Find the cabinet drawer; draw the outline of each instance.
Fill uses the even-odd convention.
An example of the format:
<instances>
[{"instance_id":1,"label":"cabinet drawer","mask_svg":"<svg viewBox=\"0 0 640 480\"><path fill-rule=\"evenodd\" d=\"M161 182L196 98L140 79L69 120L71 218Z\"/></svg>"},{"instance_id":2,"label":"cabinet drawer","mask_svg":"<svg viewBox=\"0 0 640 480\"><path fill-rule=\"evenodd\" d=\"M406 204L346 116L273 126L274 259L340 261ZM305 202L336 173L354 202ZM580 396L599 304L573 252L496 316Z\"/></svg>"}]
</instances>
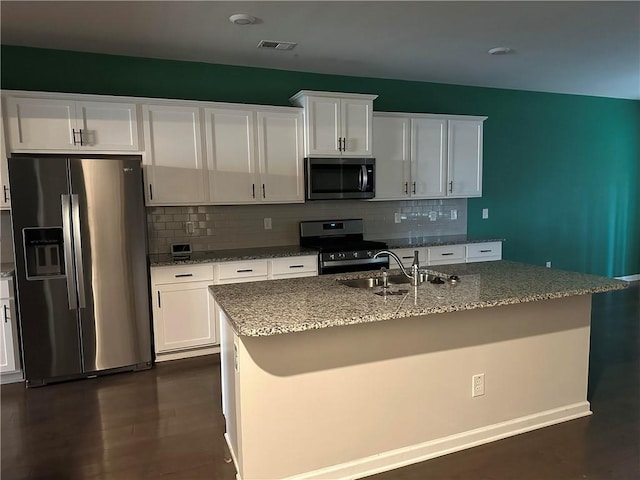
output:
<instances>
[{"instance_id":1,"label":"cabinet drawer","mask_svg":"<svg viewBox=\"0 0 640 480\"><path fill-rule=\"evenodd\" d=\"M502 259L502 242L486 242L484 243L467 244L467 254L466 252L467 261L472 262L484 261Z\"/></svg>"},{"instance_id":2,"label":"cabinet drawer","mask_svg":"<svg viewBox=\"0 0 640 480\"><path fill-rule=\"evenodd\" d=\"M275 278L293 277L302 276L312 276L317 275L318 258L315 254L310 256L303 256L280 258L270 260L271 264L271 275Z\"/></svg>"},{"instance_id":3,"label":"cabinet drawer","mask_svg":"<svg viewBox=\"0 0 640 480\"><path fill-rule=\"evenodd\" d=\"M426 250L423 246L422 248L410 248L392 249L391 251L397 255L401 259L404 266L409 267L412 265L414 257L414 253L417 249L419 253L419 260L421 264L427 261ZM394 260L390 257L390 264L389 268L393 269L397 267Z\"/></svg>"},{"instance_id":4,"label":"cabinet drawer","mask_svg":"<svg viewBox=\"0 0 640 480\"><path fill-rule=\"evenodd\" d=\"M253 261L227 262L216 264L217 271L216 278L216 283L237 283L245 281L253 281L266 280L268 277L268 260L257 260Z\"/></svg>"},{"instance_id":5,"label":"cabinet drawer","mask_svg":"<svg viewBox=\"0 0 640 480\"><path fill-rule=\"evenodd\" d=\"M443 246L429 247L427 254L428 265L454 263L461 263L465 261L465 245L450 245L448 246Z\"/></svg>"},{"instance_id":6,"label":"cabinet drawer","mask_svg":"<svg viewBox=\"0 0 640 480\"><path fill-rule=\"evenodd\" d=\"M187 265L175 266L151 267L152 284L161 284L202 281L213 281L213 264L205 264L201 265Z\"/></svg>"}]
</instances>

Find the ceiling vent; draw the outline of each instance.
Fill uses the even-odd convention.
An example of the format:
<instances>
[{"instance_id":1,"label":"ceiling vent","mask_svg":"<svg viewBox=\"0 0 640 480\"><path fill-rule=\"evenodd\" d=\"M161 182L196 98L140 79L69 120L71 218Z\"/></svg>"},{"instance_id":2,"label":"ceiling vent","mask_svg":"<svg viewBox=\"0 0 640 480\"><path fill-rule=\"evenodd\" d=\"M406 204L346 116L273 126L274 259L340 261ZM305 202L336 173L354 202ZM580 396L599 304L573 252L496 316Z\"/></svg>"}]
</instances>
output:
<instances>
[{"instance_id":1,"label":"ceiling vent","mask_svg":"<svg viewBox=\"0 0 640 480\"><path fill-rule=\"evenodd\" d=\"M275 41L262 40L258 43L257 48L271 49L278 50L290 50L294 49L297 43L293 42Z\"/></svg>"}]
</instances>

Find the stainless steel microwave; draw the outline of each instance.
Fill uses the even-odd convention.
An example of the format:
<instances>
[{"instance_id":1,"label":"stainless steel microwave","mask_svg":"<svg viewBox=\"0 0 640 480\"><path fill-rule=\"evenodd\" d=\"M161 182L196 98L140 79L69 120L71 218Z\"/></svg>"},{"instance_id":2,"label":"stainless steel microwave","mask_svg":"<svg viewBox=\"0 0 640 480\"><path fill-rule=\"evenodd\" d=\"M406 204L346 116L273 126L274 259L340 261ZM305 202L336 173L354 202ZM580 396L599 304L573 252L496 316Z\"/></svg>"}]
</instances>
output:
<instances>
[{"instance_id":1,"label":"stainless steel microwave","mask_svg":"<svg viewBox=\"0 0 640 480\"><path fill-rule=\"evenodd\" d=\"M369 199L375 197L375 159L371 158L305 158L305 187L307 200L348 199Z\"/></svg>"}]
</instances>

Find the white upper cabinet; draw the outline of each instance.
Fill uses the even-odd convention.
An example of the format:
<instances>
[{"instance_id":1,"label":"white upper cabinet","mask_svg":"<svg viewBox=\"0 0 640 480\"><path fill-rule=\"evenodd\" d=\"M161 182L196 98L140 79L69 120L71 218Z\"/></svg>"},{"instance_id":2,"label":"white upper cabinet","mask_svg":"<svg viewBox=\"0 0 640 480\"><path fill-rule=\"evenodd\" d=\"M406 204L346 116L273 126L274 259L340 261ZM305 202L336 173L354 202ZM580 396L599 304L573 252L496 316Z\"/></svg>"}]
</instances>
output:
<instances>
[{"instance_id":1,"label":"white upper cabinet","mask_svg":"<svg viewBox=\"0 0 640 480\"><path fill-rule=\"evenodd\" d=\"M258 203L292 203L304 201L302 143L302 111L296 108L280 108L276 107L272 109L220 107L205 109L207 157L209 182L210 203L227 204Z\"/></svg>"},{"instance_id":2,"label":"white upper cabinet","mask_svg":"<svg viewBox=\"0 0 640 480\"><path fill-rule=\"evenodd\" d=\"M303 140L303 114L299 109L289 109L282 111L257 111L258 162L261 190L261 197L262 202L287 203L304 202Z\"/></svg>"},{"instance_id":3,"label":"white upper cabinet","mask_svg":"<svg viewBox=\"0 0 640 480\"><path fill-rule=\"evenodd\" d=\"M410 156L410 118L392 117L373 115L373 142L376 159L376 173L375 198L380 200L410 198L411 173Z\"/></svg>"},{"instance_id":4,"label":"white upper cabinet","mask_svg":"<svg viewBox=\"0 0 640 480\"><path fill-rule=\"evenodd\" d=\"M427 118L412 118L411 123L411 168L412 176L410 190L413 198L433 198L445 196L446 168L446 120Z\"/></svg>"},{"instance_id":5,"label":"white upper cabinet","mask_svg":"<svg viewBox=\"0 0 640 480\"><path fill-rule=\"evenodd\" d=\"M378 95L347 94L328 92L307 91L303 90L294 95L290 100L293 104L305 108L305 153L306 157L338 156L361 157L371 157L373 150L372 123L373 101Z\"/></svg>"},{"instance_id":6,"label":"white upper cabinet","mask_svg":"<svg viewBox=\"0 0 640 480\"><path fill-rule=\"evenodd\" d=\"M247 109L217 108L205 108L206 142L210 199L212 203L254 203L260 194L257 183L255 163L254 126L254 111Z\"/></svg>"},{"instance_id":7,"label":"white upper cabinet","mask_svg":"<svg viewBox=\"0 0 640 480\"><path fill-rule=\"evenodd\" d=\"M5 210L10 209L10 197L9 186L8 167L6 145L4 140L5 136L3 117L2 113L0 111L0 185L2 190L0 193L0 210Z\"/></svg>"},{"instance_id":8,"label":"white upper cabinet","mask_svg":"<svg viewBox=\"0 0 640 480\"><path fill-rule=\"evenodd\" d=\"M6 102L10 152L81 151L139 151L139 135L135 103L79 101L56 98L24 97L7 97Z\"/></svg>"},{"instance_id":9,"label":"white upper cabinet","mask_svg":"<svg viewBox=\"0 0 640 480\"><path fill-rule=\"evenodd\" d=\"M374 114L374 154L376 158L376 200L390 200L412 198L432 198L481 196L482 172L482 127L485 117L475 117L443 116L423 114L378 113Z\"/></svg>"},{"instance_id":10,"label":"white upper cabinet","mask_svg":"<svg viewBox=\"0 0 640 480\"><path fill-rule=\"evenodd\" d=\"M478 197L482 195L482 168L483 120L449 120L448 139L448 179L447 192L448 196L467 197Z\"/></svg>"},{"instance_id":11,"label":"white upper cabinet","mask_svg":"<svg viewBox=\"0 0 640 480\"><path fill-rule=\"evenodd\" d=\"M143 105L143 112L145 139L144 169L146 186L145 191L147 205L160 204L171 205L203 203L208 200L203 162L203 145L201 137L200 109L195 107L167 105Z\"/></svg>"}]
</instances>

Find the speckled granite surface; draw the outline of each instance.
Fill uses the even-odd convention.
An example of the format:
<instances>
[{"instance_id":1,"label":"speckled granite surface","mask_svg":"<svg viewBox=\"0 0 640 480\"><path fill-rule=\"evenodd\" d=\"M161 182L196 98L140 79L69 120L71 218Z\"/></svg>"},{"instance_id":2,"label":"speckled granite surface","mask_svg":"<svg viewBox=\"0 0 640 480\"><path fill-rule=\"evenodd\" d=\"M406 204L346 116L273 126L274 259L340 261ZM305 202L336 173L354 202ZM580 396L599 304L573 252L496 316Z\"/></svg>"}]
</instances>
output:
<instances>
[{"instance_id":1,"label":"speckled granite surface","mask_svg":"<svg viewBox=\"0 0 640 480\"><path fill-rule=\"evenodd\" d=\"M14 264L12 263L0 263L0 278L8 278L13 277L14 273Z\"/></svg>"},{"instance_id":2,"label":"speckled granite surface","mask_svg":"<svg viewBox=\"0 0 640 480\"><path fill-rule=\"evenodd\" d=\"M385 239L379 240L388 244L390 248L398 248L423 247L449 245L474 243L478 243L504 241L504 238L473 238L466 235L451 235L447 236L426 236L398 239Z\"/></svg>"},{"instance_id":3,"label":"speckled granite surface","mask_svg":"<svg viewBox=\"0 0 640 480\"><path fill-rule=\"evenodd\" d=\"M373 294L381 288L359 289L342 285L337 280L343 278L360 278L368 274L334 275L215 286L210 287L219 304L228 315L236 332L243 336L265 336L408 317L513 304L601 292L625 288L626 282L608 278L553 269L506 261L495 261L457 265L439 266L435 269L446 277L455 274L461 278L455 286L447 282L441 285L425 283L416 288L406 285L395 286L392 291L407 290L404 295L382 296Z\"/></svg>"},{"instance_id":4,"label":"speckled granite surface","mask_svg":"<svg viewBox=\"0 0 640 480\"><path fill-rule=\"evenodd\" d=\"M150 266L178 265L221 262L285 257L309 255L316 255L317 251L313 249L292 245L294 246L284 246L223 250L203 252L193 252L188 260L174 260L172 256L168 254L149 254Z\"/></svg>"}]
</instances>

